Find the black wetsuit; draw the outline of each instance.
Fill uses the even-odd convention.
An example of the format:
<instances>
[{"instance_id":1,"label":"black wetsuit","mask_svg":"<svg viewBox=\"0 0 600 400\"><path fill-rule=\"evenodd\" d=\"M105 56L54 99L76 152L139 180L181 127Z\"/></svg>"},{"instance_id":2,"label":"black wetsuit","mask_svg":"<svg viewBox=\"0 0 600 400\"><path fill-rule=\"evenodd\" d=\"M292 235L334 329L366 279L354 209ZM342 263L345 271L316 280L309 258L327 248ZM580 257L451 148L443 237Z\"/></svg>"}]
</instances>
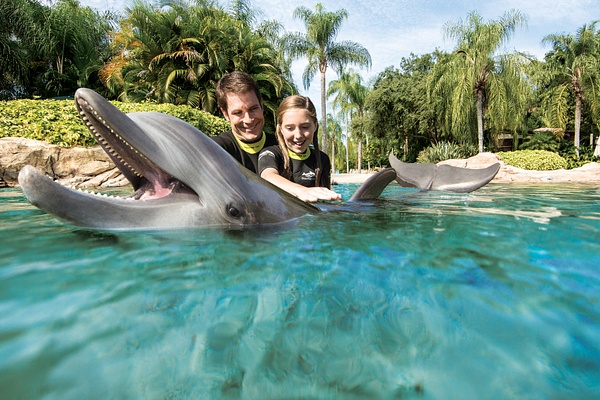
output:
<instances>
[{"instance_id":1,"label":"black wetsuit","mask_svg":"<svg viewBox=\"0 0 600 400\"><path fill-rule=\"evenodd\" d=\"M306 187L313 187L317 186L330 188L330 173L331 167L329 158L326 153L319 151L319 155L321 158L321 176L319 184L315 186L315 171L317 164L316 152L312 149L309 157L305 160L290 159L291 169L292 175L290 179L291 181ZM283 155L280 146L275 146L265 147L260 153L258 164L258 175L267 168L275 168L281 176L285 176Z\"/></svg>"},{"instance_id":2,"label":"black wetsuit","mask_svg":"<svg viewBox=\"0 0 600 400\"><path fill-rule=\"evenodd\" d=\"M258 152L254 154L247 153L240 148L236 139L231 131L227 131L213 138L216 143L217 143L231 155L242 165L254 173L258 170ZM263 133L266 137L264 148L278 144L275 135Z\"/></svg>"}]
</instances>

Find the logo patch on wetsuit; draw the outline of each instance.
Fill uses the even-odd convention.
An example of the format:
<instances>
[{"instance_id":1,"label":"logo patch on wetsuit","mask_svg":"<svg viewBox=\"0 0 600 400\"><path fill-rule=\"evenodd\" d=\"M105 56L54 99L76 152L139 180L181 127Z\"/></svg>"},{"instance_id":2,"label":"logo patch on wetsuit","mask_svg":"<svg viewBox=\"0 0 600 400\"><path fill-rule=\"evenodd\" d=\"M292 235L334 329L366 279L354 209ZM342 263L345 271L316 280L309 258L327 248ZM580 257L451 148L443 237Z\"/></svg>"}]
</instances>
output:
<instances>
[{"instance_id":1,"label":"logo patch on wetsuit","mask_svg":"<svg viewBox=\"0 0 600 400\"><path fill-rule=\"evenodd\" d=\"M308 172L306 172L302 173L301 178L304 181L314 181L316 177L316 174L312 171Z\"/></svg>"},{"instance_id":2,"label":"logo patch on wetsuit","mask_svg":"<svg viewBox=\"0 0 600 400\"><path fill-rule=\"evenodd\" d=\"M275 158L275 154L271 151L269 150L265 150L259 154L259 160L264 157L267 156L269 156Z\"/></svg>"}]
</instances>

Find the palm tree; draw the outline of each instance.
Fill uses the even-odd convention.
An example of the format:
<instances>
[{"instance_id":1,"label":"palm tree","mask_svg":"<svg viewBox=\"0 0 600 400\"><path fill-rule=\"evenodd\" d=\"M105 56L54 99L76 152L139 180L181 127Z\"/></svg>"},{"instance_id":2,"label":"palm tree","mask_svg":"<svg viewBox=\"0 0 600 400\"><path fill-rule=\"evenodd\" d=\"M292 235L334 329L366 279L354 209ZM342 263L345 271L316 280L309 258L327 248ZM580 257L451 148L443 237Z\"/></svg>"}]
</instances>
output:
<instances>
[{"instance_id":1,"label":"palm tree","mask_svg":"<svg viewBox=\"0 0 600 400\"><path fill-rule=\"evenodd\" d=\"M215 86L220 77L233 70L242 70L253 76L259 84L267 113L273 115L279 101L286 94L293 92L293 87L287 79L281 57L270 41L254 32L249 24L252 16L244 11L243 2L238 1L230 14L212 2L198 0L194 5L174 0L160 8L146 3L136 3L121 24L121 31L114 39L116 55L103 71L105 81L115 94L120 93L123 100L138 101L147 99L178 104L187 104L212 113L217 113Z\"/></svg>"},{"instance_id":2,"label":"palm tree","mask_svg":"<svg viewBox=\"0 0 600 400\"><path fill-rule=\"evenodd\" d=\"M529 59L519 54L495 55L498 48L508 40L517 27L526 24L526 16L514 10L504 14L499 20L485 23L477 12L469 13L466 22L449 23L444 26L445 35L457 41L457 49L451 57L438 63L433 70L429 82L429 95L445 99L445 110L442 121L448 131L457 135L460 142L472 142L472 126L476 123L479 152L483 152L484 144L484 112L489 109L488 122L498 132L506 129L515 130L522 124L524 117L523 109L529 88L521 68Z\"/></svg>"},{"instance_id":3,"label":"palm tree","mask_svg":"<svg viewBox=\"0 0 600 400\"><path fill-rule=\"evenodd\" d=\"M319 71L321 79L321 85L322 147L323 151L327 152L326 93L326 74L329 64L340 75L344 67L349 64L371 68L371 57L366 48L355 42L349 41L335 42L342 23L349 15L344 8L334 12L327 12L321 3L317 3L314 12L303 6L297 7L294 11L294 17L302 20L306 28L306 34L294 33L287 35L286 46L288 55L293 59L304 57L308 58L308 63L303 73L303 86L308 89L313 78Z\"/></svg>"},{"instance_id":4,"label":"palm tree","mask_svg":"<svg viewBox=\"0 0 600 400\"><path fill-rule=\"evenodd\" d=\"M351 125L353 119L363 120L366 99L369 92L369 88L363 84L362 78L358 73L351 69L341 73L339 79L330 82L327 94L327 98L335 94L334 104L340 107L345 120ZM358 146L358 161L357 166L360 174L362 166L362 147L365 134L362 128L363 124L353 124L361 128L353 132L356 134Z\"/></svg>"},{"instance_id":5,"label":"palm tree","mask_svg":"<svg viewBox=\"0 0 600 400\"><path fill-rule=\"evenodd\" d=\"M347 73L342 73L339 79L330 82L328 87L327 98L335 94L335 97L333 101L333 107L340 110L340 114L341 120L344 124L347 132L345 136L346 140L346 173L349 173L349 147L348 143L349 137L350 116L353 109L346 89L350 87L350 75Z\"/></svg>"},{"instance_id":6,"label":"palm tree","mask_svg":"<svg viewBox=\"0 0 600 400\"><path fill-rule=\"evenodd\" d=\"M77 0L61 0L50 7L49 12L45 14L44 19L40 24L40 30L37 36L32 38L43 58L53 66L45 73L46 88L53 95L72 94L78 86L89 86L88 81L93 73L98 70L108 56L108 42L107 33L111 27L111 14L100 14L89 7L81 7Z\"/></svg>"},{"instance_id":7,"label":"palm tree","mask_svg":"<svg viewBox=\"0 0 600 400\"><path fill-rule=\"evenodd\" d=\"M543 104L548 111L547 116L549 123L557 127L565 128L567 119L566 111L569 98L572 94L575 100L574 139L577 155L579 155L582 107L584 103L588 104L593 108L600 109L600 60L600 32L596 31L597 20L589 25L584 25L578 30L576 35L547 35L542 42L551 44L553 48L551 52L546 55L546 62L542 73L546 81L550 83L550 87L545 91Z\"/></svg>"},{"instance_id":8,"label":"palm tree","mask_svg":"<svg viewBox=\"0 0 600 400\"><path fill-rule=\"evenodd\" d=\"M28 53L23 45L28 43L27 39L33 36L33 33L37 27L32 14L34 6L43 7L32 0L5 0L0 5L0 99L11 98L16 96L18 91L22 91L28 80Z\"/></svg>"},{"instance_id":9,"label":"palm tree","mask_svg":"<svg viewBox=\"0 0 600 400\"><path fill-rule=\"evenodd\" d=\"M98 84L95 73L109 56L107 33L115 17L109 13L100 14L88 7L83 7L75 0L60 0L47 7L34 0L6 0L0 4L0 14L0 90L6 88L11 95L23 95L54 96L64 94L72 94L78 86L85 86L97 89Z\"/></svg>"}]
</instances>

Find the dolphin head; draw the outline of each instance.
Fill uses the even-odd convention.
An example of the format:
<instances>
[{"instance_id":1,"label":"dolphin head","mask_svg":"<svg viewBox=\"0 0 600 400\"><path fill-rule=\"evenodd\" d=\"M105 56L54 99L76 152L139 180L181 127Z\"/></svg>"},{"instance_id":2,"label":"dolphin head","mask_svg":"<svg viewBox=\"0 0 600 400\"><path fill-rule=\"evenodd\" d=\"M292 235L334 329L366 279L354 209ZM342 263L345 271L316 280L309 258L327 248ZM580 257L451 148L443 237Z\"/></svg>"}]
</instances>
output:
<instances>
[{"instance_id":1,"label":"dolphin head","mask_svg":"<svg viewBox=\"0 0 600 400\"><path fill-rule=\"evenodd\" d=\"M215 225L230 227L283 222L308 214L317 213L318 209L297 199L248 171L211 139L193 126L177 118L159 113L148 112L124 114L100 95L89 89L79 89L75 95L76 108L85 124L135 190L132 195L121 198L85 193L62 186L48 178L31 166L24 167L19 174L19 182L28 200L41 209L79 226L107 229L166 229Z\"/></svg>"}]
</instances>

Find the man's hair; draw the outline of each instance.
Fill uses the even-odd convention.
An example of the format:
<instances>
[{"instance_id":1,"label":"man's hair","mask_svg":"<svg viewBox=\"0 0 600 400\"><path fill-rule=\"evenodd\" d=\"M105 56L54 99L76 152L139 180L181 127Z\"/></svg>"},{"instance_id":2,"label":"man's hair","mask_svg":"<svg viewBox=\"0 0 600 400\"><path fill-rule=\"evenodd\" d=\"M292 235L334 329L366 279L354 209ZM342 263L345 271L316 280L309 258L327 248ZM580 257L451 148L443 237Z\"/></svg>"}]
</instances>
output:
<instances>
[{"instance_id":1,"label":"man's hair","mask_svg":"<svg viewBox=\"0 0 600 400\"><path fill-rule=\"evenodd\" d=\"M227 106L227 93L243 93L253 91L262 107L262 99L258 85L254 79L247 73L239 71L234 71L224 76L218 81L216 88L217 105L221 109L228 111Z\"/></svg>"}]
</instances>

